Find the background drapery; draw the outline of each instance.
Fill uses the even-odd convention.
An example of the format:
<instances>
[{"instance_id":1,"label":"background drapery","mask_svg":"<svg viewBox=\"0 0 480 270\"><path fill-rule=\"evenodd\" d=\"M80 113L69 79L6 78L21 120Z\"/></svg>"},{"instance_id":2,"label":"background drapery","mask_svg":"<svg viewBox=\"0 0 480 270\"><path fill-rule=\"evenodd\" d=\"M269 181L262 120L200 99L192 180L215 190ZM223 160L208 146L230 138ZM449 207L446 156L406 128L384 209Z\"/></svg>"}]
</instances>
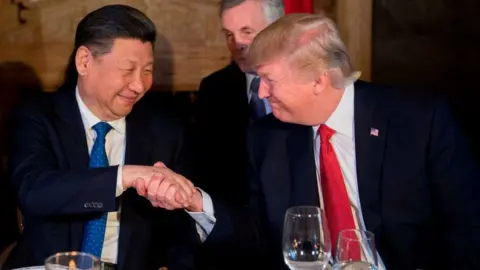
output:
<instances>
[{"instance_id":1,"label":"background drapery","mask_svg":"<svg viewBox=\"0 0 480 270\"><path fill-rule=\"evenodd\" d=\"M313 0L282 0L284 1L285 11L286 14L293 13L313 13L314 9Z\"/></svg>"}]
</instances>

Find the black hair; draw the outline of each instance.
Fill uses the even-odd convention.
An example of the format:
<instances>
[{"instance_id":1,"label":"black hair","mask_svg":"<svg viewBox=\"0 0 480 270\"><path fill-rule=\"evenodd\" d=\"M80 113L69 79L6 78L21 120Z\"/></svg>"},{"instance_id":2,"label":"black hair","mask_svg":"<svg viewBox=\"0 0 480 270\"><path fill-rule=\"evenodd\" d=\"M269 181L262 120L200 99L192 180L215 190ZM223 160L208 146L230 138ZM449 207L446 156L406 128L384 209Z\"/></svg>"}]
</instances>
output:
<instances>
[{"instance_id":1,"label":"black hair","mask_svg":"<svg viewBox=\"0 0 480 270\"><path fill-rule=\"evenodd\" d=\"M64 81L61 88L70 89L76 86L78 78L75 61L76 53L79 47L84 46L90 49L95 57L110 53L115 38L129 38L151 43L154 48L157 33L155 24L141 11L130 6L116 4L118 5L107 5L91 12L84 17L79 23L76 30L74 48L65 71Z\"/></svg>"}]
</instances>

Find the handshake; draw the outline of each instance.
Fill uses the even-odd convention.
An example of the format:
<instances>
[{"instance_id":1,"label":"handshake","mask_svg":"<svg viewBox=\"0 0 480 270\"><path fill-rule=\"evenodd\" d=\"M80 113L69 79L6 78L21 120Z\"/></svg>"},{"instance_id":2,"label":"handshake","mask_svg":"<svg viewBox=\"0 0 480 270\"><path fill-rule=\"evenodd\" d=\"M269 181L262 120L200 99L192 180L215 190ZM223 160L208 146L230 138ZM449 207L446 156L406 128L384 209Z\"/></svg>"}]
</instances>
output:
<instances>
[{"instance_id":1,"label":"handshake","mask_svg":"<svg viewBox=\"0 0 480 270\"><path fill-rule=\"evenodd\" d=\"M186 209L192 212L199 212L203 211L202 195L190 181L181 175L174 172L168 168L161 162L158 162L151 166L124 165L122 171L122 183L124 189L131 188L135 188L138 194L148 199L154 207L160 207L168 210L181 209Z\"/></svg>"}]
</instances>

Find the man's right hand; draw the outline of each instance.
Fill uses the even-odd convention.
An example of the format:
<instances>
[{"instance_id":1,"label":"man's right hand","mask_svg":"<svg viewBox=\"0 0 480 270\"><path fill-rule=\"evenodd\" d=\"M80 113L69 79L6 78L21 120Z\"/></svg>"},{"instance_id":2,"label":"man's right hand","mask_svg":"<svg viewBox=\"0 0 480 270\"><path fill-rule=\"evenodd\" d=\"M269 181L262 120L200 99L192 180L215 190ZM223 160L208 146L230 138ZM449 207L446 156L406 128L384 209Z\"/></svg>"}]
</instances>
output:
<instances>
[{"instance_id":1,"label":"man's right hand","mask_svg":"<svg viewBox=\"0 0 480 270\"><path fill-rule=\"evenodd\" d=\"M145 197L151 201L154 206L159 206L169 209L163 205L155 205L154 202L161 202L167 200L171 200L173 195L176 201L186 207L191 203L192 197L197 191L192 183L184 177L179 177L179 175L169 169L164 165L160 163L156 163L155 166L124 165L122 171L122 177L124 189L132 187L136 189L138 194Z\"/></svg>"}]
</instances>

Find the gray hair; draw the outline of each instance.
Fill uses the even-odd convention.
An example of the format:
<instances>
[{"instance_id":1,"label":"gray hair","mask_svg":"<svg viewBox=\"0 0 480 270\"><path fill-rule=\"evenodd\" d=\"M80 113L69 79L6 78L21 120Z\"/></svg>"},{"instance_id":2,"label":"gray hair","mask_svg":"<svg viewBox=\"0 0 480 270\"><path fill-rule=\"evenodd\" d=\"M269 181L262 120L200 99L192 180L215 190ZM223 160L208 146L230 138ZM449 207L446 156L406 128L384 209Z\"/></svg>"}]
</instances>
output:
<instances>
[{"instance_id":1,"label":"gray hair","mask_svg":"<svg viewBox=\"0 0 480 270\"><path fill-rule=\"evenodd\" d=\"M284 9L283 0L255 0L261 2L267 22L268 24L272 23L283 16L285 15ZM220 0L220 17L224 11L237 6L249 0Z\"/></svg>"}]
</instances>

